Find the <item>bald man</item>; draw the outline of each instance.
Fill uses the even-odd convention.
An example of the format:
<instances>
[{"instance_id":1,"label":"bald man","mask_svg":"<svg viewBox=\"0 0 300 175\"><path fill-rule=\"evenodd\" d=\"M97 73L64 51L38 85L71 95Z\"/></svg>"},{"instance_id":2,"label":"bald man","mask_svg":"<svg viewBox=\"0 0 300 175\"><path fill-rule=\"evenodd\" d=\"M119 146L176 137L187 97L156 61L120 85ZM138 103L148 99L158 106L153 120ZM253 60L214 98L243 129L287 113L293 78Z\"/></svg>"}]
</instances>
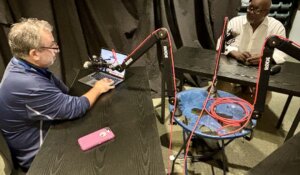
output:
<instances>
[{"instance_id":1,"label":"bald man","mask_svg":"<svg viewBox=\"0 0 300 175\"><path fill-rule=\"evenodd\" d=\"M264 44L265 39L269 36L274 35L278 35L284 37L286 37L285 29L281 22L271 17L268 17L271 5L271 0L250 0L247 9L247 16L239 16L234 18L229 21L228 26L228 30L231 30L237 33L239 35L225 48L225 54L230 56L239 61L244 63L248 65L256 65L259 63L259 59L261 55L261 50ZM273 56L274 60L276 64L280 64L284 62L287 55L280 51L275 49Z\"/></svg>"}]
</instances>

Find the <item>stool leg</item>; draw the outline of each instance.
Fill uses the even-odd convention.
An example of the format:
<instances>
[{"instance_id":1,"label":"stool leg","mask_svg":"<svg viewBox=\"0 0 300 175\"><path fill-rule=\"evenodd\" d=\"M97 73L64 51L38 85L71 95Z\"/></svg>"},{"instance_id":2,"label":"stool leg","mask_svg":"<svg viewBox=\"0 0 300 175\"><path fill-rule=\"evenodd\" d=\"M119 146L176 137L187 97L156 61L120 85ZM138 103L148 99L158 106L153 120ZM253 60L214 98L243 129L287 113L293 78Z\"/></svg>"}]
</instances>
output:
<instances>
[{"instance_id":1,"label":"stool leg","mask_svg":"<svg viewBox=\"0 0 300 175\"><path fill-rule=\"evenodd\" d=\"M300 107L295 118L289 131L285 139L285 142L294 135L294 133L300 121Z\"/></svg>"},{"instance_id":2,"label":"stool leg","mask_svg":"<svg viewBox=\"0 0 300 175\"><path fill-rule=\"evenodd\" d=\"M173 161L172 165L171 174L173 174L175 163L176 160L180 154L183 149L185 148L185 144L183 144L176 156L174 160Z\"/></svg>"},{"instance_id":3,"label":"stool leg","mask_svg":"<svg viewBox=\"0 0 300 175\"><path fill-rule=\"evenodd\" d=\"M180 91L182 91L184 83L184 78L183 73L179 72L176 71L176 77L178 77L179 81L180 81L178 89Z\"/></svg>"},{"instance_id":4,"label":"stool leg","mask_svg":"<svg viewBox=\"0 0 300 175\"><path fill-rule=\"evenodd\" d=\"M290 103L293 96L291 95L289 95L285 104L283 110L277 123L276 128L279 129L281 125L286 113Z\"/></svg>"},{"instance_id":5,"label":"stool leg","mask_svg":"<svg viewBox=\"0 0 300 175\"><path fill-rule=\"evenodd\" d=\"M165 81L164 74L164 70L162 70L163 74L162 72L161 79L161 123L164 124L165 120Z\"/></svg>"},{"instance_id":6,"label":"stool leg","mask_svg":"<svg viewBox=\"0 0 300 175\"><path fill-rule=\"evenodd\" d=\"M225 147L224 140L221 140L221 148L222 152L223 166L223 174L226 175L227 162L225 152Z\"/></svg>"},{"instance_id":7,"label":"stool leg","mask_svg":"<svg viewBox=\"0 0 300 175\"><path fill-rule=\"evenodd\" d=\"M186 142L188 141L189 135L186 139L186 134L184 130L183 131L183 140L184 144L183 142L184 148L184 155L186 155ZM186 160L184 165L185 169L185 175L188 175L187 162Z\"/></svg>"},{"instance_id":8,"label":"stool leg","mask_svg":"<svg viewBox=\"0 0 300 175\"><path fill-rule=\"evenodd\" d=\"M186 146L187 138L189 138L188 136L186 139L186 134L184 130L183 131L183 144L179 151L175 157L175 159L173 161L172 165L171 174L173 174L175 163L176 160L182 151L182 150L184 151L184 155L185 155L186 149L185 150ZM185 162L185 173L186 175L188 174L187 167L187 162Z\"/></svg>"}]
</instances>

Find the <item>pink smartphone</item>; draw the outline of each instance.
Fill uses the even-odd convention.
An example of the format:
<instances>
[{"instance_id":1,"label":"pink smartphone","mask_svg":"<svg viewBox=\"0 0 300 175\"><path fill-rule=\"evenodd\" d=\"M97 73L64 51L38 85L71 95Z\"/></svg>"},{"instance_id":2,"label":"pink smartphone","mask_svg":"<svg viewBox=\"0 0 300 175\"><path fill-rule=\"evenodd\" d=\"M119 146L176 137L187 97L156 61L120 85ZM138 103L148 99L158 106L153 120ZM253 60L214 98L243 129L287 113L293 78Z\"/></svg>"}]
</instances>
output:
<instances>
[{"instance_id":1,"label":"pink smartphone","mask_svg":"<svg viewBox=\"0 0 300 175\"><path fill-rule=\"evenodd\" d=\"M78 139L78 143L79 143L81 149L84 150L84 151L106 142L113 139L115 136L114 134L109 127L104 127L106 128L103 128L94 132L84 136Z\"/></svg>"}]
</instances>

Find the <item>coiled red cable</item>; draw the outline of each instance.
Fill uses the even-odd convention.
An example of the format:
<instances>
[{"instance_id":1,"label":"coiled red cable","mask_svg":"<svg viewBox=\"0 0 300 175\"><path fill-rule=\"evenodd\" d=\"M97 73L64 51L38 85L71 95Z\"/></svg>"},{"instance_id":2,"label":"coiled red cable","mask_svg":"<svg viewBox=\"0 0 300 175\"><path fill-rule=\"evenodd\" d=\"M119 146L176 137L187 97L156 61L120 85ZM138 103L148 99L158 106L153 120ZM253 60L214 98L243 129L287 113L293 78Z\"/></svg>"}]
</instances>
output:
<instances>
[{"instance_id":1,"label":"coiled red cable","mask_svg":"<svg viewBox=\"0 0 300 175\"><path fill-rule=\"evenodd\" d=\"M247 125L251 118L253 111L253 105L247 103L243 100L238 100L227 97L223 98L219 98L215 99L213 104L211 104L210 111L205 111L207 112L213 117L220 121L221 121L226 124L226 125L222 127L217 130L217 133L221 136L227 135L239 132L240 131ZM240 119L239 122L237 119L236 121L230 120L225 119L217 114L215 111L216 107L221 104L224 104L233 103L238 105L242 107L245 111L245 116ZM192 130L187 142L186 147L184 159L184 170L186 169L185 165L186 163L187 155L189 150L191 139L205 110L207 110L204 108L208 105L207 104L210 99L212 91L213 88L210 88L207 97L204 102L203 105L202 109ZM212 85L215 85L217 77L218 69L222 47L218 47L218 52L216 56L216 61L214 73L212 83ZM219 133L218 131L230 126L237 126L239 125L241 126L237 129L233 131L223 134ZM228 17L225 17L224 21L223 32L222 30L221 41L220 46L222 46L224 41L225 32L228 21ZM255 104L256 100L258 85L258 81L256 85L256 90L255 99L253 104ZM260 59L258 74L259 75L261 64L261 60ZM249 109L246 107L248 107L252 110L247 110ZM257 81L258 79L259 81L259 76L258 77Z\"/></svg>"},{"instance_id":2,"label":"coiled red cable","mask_svg":"<svg viewBox=\"0 0 300 175\"><path fill-rule=\"evenodd\" d=\"M221 136L233 134L238 132L245 127L251 118L252 113L253 109L253 105L252 105L248 102L247 101L240 98L234 97L223 97L225 98L220 98L208 99L210 100L214 100L210 107L210 111L205 109L208 114L220 122L223 126L218 129L217 132L218 135ZM237 120L238 119L229 119L221 116L216 112L217 106L222 105L224 104L229 105L236 105L240 106L243 110L244 112L244 116ZM232 131L228 132L225 134L220 133L220 131L231 126L238 127L237 129Z\"/></svg>"}]
</instances>

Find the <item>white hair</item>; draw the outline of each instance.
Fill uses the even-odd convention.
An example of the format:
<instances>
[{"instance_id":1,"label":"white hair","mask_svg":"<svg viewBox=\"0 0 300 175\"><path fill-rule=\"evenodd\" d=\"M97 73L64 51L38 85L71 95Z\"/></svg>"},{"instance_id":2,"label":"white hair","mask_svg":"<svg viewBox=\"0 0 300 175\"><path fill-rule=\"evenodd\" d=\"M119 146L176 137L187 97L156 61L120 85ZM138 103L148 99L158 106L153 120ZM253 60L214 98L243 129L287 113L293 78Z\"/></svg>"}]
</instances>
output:
<instances>
[{"instance_id":1,"label":"white hair","mask_svg":"<svg viewBox=\"0 0 300 175\"><path fill-rule=\"evenodd\" d=\"M11 49L12 54L15 56L20 58L28 56L30 50L33 49L39 48L40 46L41 30L46 30L50 32L52 32L53 28L48 22L43 20L39 20L35 18L29 18L27 19L23 18L17 23L13 24L8 35L9 45Z\"/></svg>"}]
</instances>

